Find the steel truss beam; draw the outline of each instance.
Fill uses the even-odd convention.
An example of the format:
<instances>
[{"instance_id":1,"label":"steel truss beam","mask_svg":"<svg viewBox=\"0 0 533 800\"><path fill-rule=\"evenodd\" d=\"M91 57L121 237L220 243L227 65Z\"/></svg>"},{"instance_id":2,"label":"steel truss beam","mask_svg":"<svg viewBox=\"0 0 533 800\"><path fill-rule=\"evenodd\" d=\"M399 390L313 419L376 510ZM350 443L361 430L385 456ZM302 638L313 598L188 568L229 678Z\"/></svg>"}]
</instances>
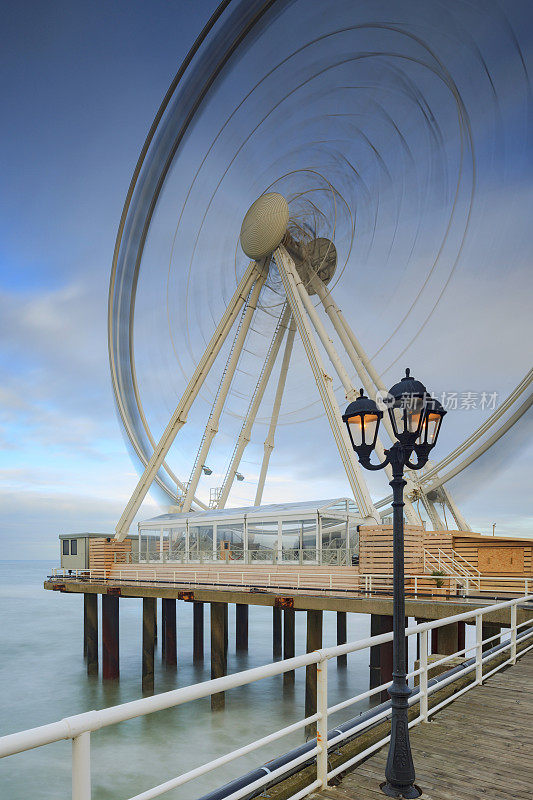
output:
<instances>
[{"instance_id":1,"label":"steel truss beam","mask_svg":"<svg viewBox=\"0 0 533 800\"><path fill-rule=\"evenodd\" d=\"M293 313L309 362L311 366L331 430L355 498L362 515L379 523L380 517L373 504L360 468L348 439L346 428L342 421L337 401L332 386L332 379L326 371L308 320L305 306L297 286L301 281L294 264L284 247L280 245L274 255L291 309Z\"/></svg>"},{"instance_id":2,"label":"steel truss beam","mask_svg":"<svg viewBox=\"0 0 533 800\"><path fill-rule=\"evenodd\" d=\"M348 324L327 288L317 275L313 273L310 277L312 286L317 293L327 314L331 321L368 395L375 399L376 390L386 394L386 388L360 343ZM444 527L435 506L421 486L417 479L407 473L404 477L407 483L406 494L412 493L418 494L435 529L440 529ZM470 530L470 526L461 514L449 492L445 491L445 500L460 530ZM421 520L411 501L406 496L405 501L405 513L407 520L413 524L418 524ZM385 414L383 421L390 438L394 441L392 427L389 420ZM383 458L379 451L383 449L380 442L380 447L375 447L379 457Z\"/></svg>"},{"instance_id":3,"label":"steel truss beam","mask_svg":"<svg viewBox=\"0 0 533 800\"><path fill-rule=\"evenodd\" d=\"M286 331L290 313L287 303L282 312L261 371L256 387L238 438L230 464L228 468L217 504L217 508L224 508L231 489L245 449L251 438L251 433L258 411L284 336Z\"/></svg>"},{"instance_id":4,"label":"steel truss beam","mask_svg":"<svg viewBox=\"0 0 533 800\"><path fill-rule=\"evenodd\" d=\"M329 291L317 274L310 271L309 275L311 284L318 296L352 364L355 369L362 384L369 397L375 399L378 390L385 391L377 373L373 370L374 374L380 385L376 384L374 379L370 376L361 357L361 352L366 357L355 337L353 337L358 346L352 342L346 330L347 324L344 320L339 308L333 299ZM405 515L409 524L420 524L421 520L411 501L405 496ZM378 457L381 461L385 461L384 446L378 437L375 448ZM393 443L395 439L389 419L384 414L383 423ZM405 475L407 494L415 489L415 485L409 476ZM392 468L388 466L385 471L390 481L392 478Z\"/></svg>"},{"instance_id":5,"label":"steel truss beam","mask_svg":"<svg viewBox=\"0 0 533 800\"><path fill-rule=\"evenodd\" d=\"M178 432L186 422L188 412L199 392L209 371L240 312L254 282L262 272L256 263L251 261L237 288L189 382L175 411L155 449L115 529L115 539L120 541L124 539L129 530L131 524Z\"/></svg>"},{"instance_id":6,"label":"steel truss beam","mask_svg":"<svg viewBox=\"0 0 533 800\"><path fill-rule=\"evenodd\" d=\"M255 497L254 506L260 506L271 454L274 448L275 438L275 433L278 421L282 399L285 387L292 352L296 329L295 321L293 316L291 316L287 336L272 412L269 429L264 444L264 452L262 464Z\"/></svg>"},{"instance_id":7,"label":"steel truss beam","mask_svg":"<svg viewBox=\"0 0 533 800\"><path fill-rule=\"evenodd\" d=\"M181 512L188 512L195 494L203 467L205 463L213 440L217 434L220 418L239 360L257 305L260 293L264 285L267 274L265 270L256 280L250 293L249 299L226 366L222 381L209 418L181 508Z\"/></svg>"}]
</instances>

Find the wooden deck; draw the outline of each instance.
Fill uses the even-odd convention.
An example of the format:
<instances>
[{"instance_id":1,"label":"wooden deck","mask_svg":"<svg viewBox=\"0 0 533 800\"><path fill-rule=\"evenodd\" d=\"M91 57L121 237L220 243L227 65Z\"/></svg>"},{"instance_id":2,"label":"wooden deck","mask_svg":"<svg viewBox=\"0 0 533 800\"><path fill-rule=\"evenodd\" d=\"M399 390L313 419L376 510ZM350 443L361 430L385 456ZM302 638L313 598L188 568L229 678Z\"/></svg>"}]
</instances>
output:
<instances>
[{"instance_id":1,"label":"wooden deck","mask_svg":"<svg viewBox=\"0 0 533 800\"><path fill-rule=\"evenodd\" d=\"M416 772L416 783L423 791L422 800L533 800L533 665L533 651L512 666L488 679L486 684L471 690L434 716L431 723L417 726L411 730L411 742ZM384 800L378 785L384 780L387 746L343 777L339 785L311 796L320 800Z\"/></svg>"}]
</instances>

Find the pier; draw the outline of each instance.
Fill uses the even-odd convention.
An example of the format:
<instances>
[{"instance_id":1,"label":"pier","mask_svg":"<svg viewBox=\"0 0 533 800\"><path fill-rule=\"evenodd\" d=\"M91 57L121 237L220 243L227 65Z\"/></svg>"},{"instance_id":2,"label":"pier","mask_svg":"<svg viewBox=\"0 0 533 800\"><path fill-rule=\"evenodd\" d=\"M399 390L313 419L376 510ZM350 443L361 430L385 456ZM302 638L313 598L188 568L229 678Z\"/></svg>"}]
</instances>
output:
<instances>
[{"instance_id":1,"label":"pier","mask_svg":"<svg viewBox=\"0 0 533 800\"><path fill-rule=\"evenodd\" d=\"M407 678L414 683L407 712L415 746L415 760L420 753L420 767L417 779L424 791L423 798L434 800L475 800L486 790L497 800L533 797L526 782L530 772L525 752L530 745L529 721L532 699L530 685L533 666L533 594L490 605L470 606L468 611L406 628L406 636L415 636L420 644L420 654ZM338 657L386 645L392 641L391 631L353 642L314 650L306 654L108 708L90 711L0 738L0 758L67 739L72 741L72 800L91 800L91 737L104 727L211 697L211 704L237 687L281 676L302 668L317 674L313 705L306 707L305 716L276 731L265 729L258 716L258 739L154 786L142 788L131 800L149 800L191 782L189 797L196 797L193 780L279 739L279 756L201 798L201 800L252 798L267 792L271 800L297 800L309 796L329 798L378 798L384 747L389 741L391 701L372 705L391 681L332 705L328 704L328 665ZM475 625L475 642L452 653L428 655L434 633L463 623ZM307 742L287 752L283 738L298 731L307 733ZM509 629L505 635L485 636L487 625L507 622ZM350 707L354 715L346 722L335 724L335 715ZM220 603L218 633L226 631L224 606ZM311 610L309 619L319 620L321 611ZM218 653L224 654L223 640Z\"/></svg>"},{"instance_id":2,"label":"pier","mask_svg":"<svg viewBox=\"0 0 533 800\"><path fill-rule=\"evenodd\" d=\"M392 525L363 526L355 504L346 497L322 501L200 512L166 514L139 524L138 535L119 541L97 534L62 535L60 539L61 567L45 580L45 589L84 595L84 649L89 677L100 674L105 681L120 679L120 604L136 598L141 601L139 646L142 650L142 692L153 693L156 637L160 638L161 658L167 669L178 669L184 654L176 635L176 622L182 603L193 603L193 662L204 659L204 632L209 625L211 678L226 676L228 643L233 636L236 651L247 651L253 606L272 607L272 659L289 658L295 656L295 613L306 613L307 653L322 647L323 612L336 612L336 644L345 644L347 613L368 614L370 634L379 635L392 631ZM487 536L465 531L426 531L422 525L405 525L405 572L406 618L416 621L437 620L470 610L475 605L527 594L533 587L533 546L530 540ZM392 674L392 644L384 643L369 650L369 688L388 682ZM465 622L433 630L429 653L450 654L465 646ZM508 616L495 612L484 618L484 637L499 637L509 624ZM316 673L308 669L306 708L312 708L316 691ZM235 605L236 631L227 631L228 605ZM211 701L214 710L224 707L222 694ZM99 616L103 663L98 662ZM346 667L346 655L339 655L338 667ZM284 679L289 686L294 676L289 672Z\"/></svg>"},{"instance_id":3,"label":"pier","mask_svg":"<svg viewBox=\"0 0 533 800\"><path fill-rule=\"evenodd\" d=\"M414 728L411 735L411 747L416 766L417 782L424 791L420 799L443 800L476 800L485 795L493 800L530 800L533 796L533 769L531 765L531 754L533 750L533 733L530 723L533 712L533 654L529 653L514 666L489 678L483 685L471 690L434 716L431 724ZM338 786L332 786L311 796L325 800L381 800L384 796L378 785L383 781L387 749L383 749L342 777Z\"/></svg>"}]
</instances>

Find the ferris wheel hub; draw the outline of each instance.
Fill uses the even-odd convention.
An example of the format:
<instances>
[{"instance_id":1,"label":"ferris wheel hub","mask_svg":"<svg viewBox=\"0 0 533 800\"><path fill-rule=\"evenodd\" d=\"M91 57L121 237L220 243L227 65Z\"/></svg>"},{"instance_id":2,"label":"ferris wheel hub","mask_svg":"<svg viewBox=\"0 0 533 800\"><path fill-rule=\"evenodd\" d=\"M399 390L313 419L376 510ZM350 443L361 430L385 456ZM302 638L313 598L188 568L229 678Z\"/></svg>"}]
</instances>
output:
<instances>
[{"instance_id":1,"label":"ferris wheel hub","mask_svg":"<svg viewBox=\"0 0 533 800\"><path fill-rule=\"evenodd\" d=\"M244 252L250 259L259 260L271 254L280 244L286 232L289 219L289 208L286 199L279 193L271 192L263 195L254 202L245 215L241 228L240 237L241 245Z\"/></svg>"}]
</instances>

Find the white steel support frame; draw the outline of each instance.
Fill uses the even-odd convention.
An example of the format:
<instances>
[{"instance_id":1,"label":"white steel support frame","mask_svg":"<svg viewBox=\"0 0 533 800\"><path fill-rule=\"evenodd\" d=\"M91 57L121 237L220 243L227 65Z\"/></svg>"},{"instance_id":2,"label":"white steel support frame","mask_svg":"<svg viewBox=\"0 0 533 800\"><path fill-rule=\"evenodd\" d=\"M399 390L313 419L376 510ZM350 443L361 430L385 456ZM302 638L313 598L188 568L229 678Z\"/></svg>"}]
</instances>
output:
<instances>
[{"instance_id":1,"label":"white steel support frame","mask_svg":"<svg viewBox=\"0 0 533 800\"><path fill-rule=\"evenodd\" d=\"M237 318L254 282L261 273L256 261L252 261L245 272L226 310L192 376L176 409L153 453L116 527L115 539L121 541L125 538L132 522L171 446L178 432L186 422L188 413L203 384L205 379L234 323Z\"/></svg>"},{"instance_id":2,"label":"white steel support frame","mask_svg":"<svg viewBox=\"0 0 533 800\"><path fill-rule=\"evenodd\" d=\"M332 385L332 379L326 371L323 362L308 321L305 307L297 287L300 280L293 261L283 246L276 248L274 255L283 283L288 301L290 305L317 385L330 427L356 501L362 516L379 524L380 520L379 514L374 506L352 447L349 442L346 427L342 421L340 412Z\"/></svg>"},{"instance_id":3,"label":"white steel support frame","mask_svg":"<svg viewBox=\"0 0 533 800\"><path fill-rule=\"evenodd\" d=\"M317 274L309 272L310 282L312 287L317 294L356 372L368 396L375 400L377 391L386 392L385 387L378 374L372 366L370 361L364 352L355 336L351 338L347 330L348 326L330 292ZM421 520L416 510L407 495L417 487L408 473L404 477L407 485L404 501L404 511L407 521L411 524L420 524ZM396 441L390 421L384 414L383 423L392 442ZM383 462L385 458L383 445L378 437L375 448L379 460ZM392 467L386 466L385 471L390 481L392 478ZM372 373L371 375L365 363L369 365Z\"/></svg>"},{"instance_id":4,"label":"white steel support frame","mask_svg":"<svg viewBox=\"0 0 533 800\"><path fill-rule=\"evenodd\" d=\"M376 398L377 392L386 392L383 382L333 299L330 291L317 274L303 265L297 267L286 249L281 244L273 254L285 289L286 305L279 320L260 373L217 499L217 508L225 507L245 449L250 442L252 430L286 331L287 337L268 432L264 444L264 453L255 498L255 506L261 503L292 352L296 328L299 332L341 460L361 514L366 520L381 523L379 509L385 501L373 505L363 474L349 441L334 392L332 378L325 369L315 334L320 341L345 390L347 400L351 401L357 395L350 376L325 327L304 283L304 278L316 293L349 359L369 397ZM241 316L222 378L184 494L180 510L187 513L197 500L195 495L212 442L217 433L220 419L268 272L269 259L250 263L203 355L166 429L157 445L116 527L115 540L123 540L150 486L162 465L176 435L186 422L188 413L237 319ZM442 530L443 525L434 504L428 495L437 483L459 530L470 530L449 492L435 480L429 485L425 475L416 477L406 474L405 516L410 524L420 524L421 519L411 500L417 497L422 501L433 526ZM382 423L393 441L393 434L389 419L385 415ZM384 445L378 440L376 450L378 458L384 459ZM347 529L347 553L349 553L349 529Z\"/></svg>"},{"instance_id":5,"label":"white steel support frame","mask_svg":"<svg viewBox=\"0 0 533 800\"><path fill-rule=\"evenodd\" d=\"M379 392L387 393L386 387L353 331L346 321L341 311L335 303L329 291L328 294L328 303L338 318L341 326L345 332L362 366ZM420 498L429 517L435 529L443 529L444 525L433 503L421 488L416 477L406 472L404 478L407 484L406 489L406 494L418 488L420 494ZM456 519L459 529L467 531L472 529L461 516L462 526L458 517ZM392 427L389 420L384 416L384 422L390 437L394 441ZM408 516L407 501L405 507L406 516ZM449 491L446 499L450 498Z\"/></svg>"},{"instance_id":6,"label":"white steel support frame","mask_svg":"<svg viewBox=\"0 0 533 800\"><path fill-rule=\"evenodd\" d=\"M224 508L230 492L245 449L250 442L252 429L278 354L286 330L290 315L290 310L287 304L281 315L280 320L270 346L245 418L237 442L231 462L226 474L217 504L217 508Z\"/></svg>"},{"instance_id":7,"label":"white steel support frame","mask_svg":"<svg viewBox=\"0 0 533 800\"><path fill-rule=\"evenodd\" d=\"M260 506L271 454L274 448L276 427L278 422L281 404L286 382L287 375L295 337L296 326L293 315L289 324L283 358L274 401L269 429L264 444L264 454L254 502L254 506Z\"/></svg>"},{"instance_id":8,"label":"white steel support frame","mask_svg":"<svg viewBox=\"0 0 533 800\"><path fill-rule=\"evenodd\" d=\"M266 279L266 273L261 273L253 285L246 307L240 328L236 337L226 368L219 392L216 398L205 430L203 440L196 460L196 464L190 479L181 509L183 513L190 511L193 498L196 492L201 473L213 440L217 433L220 418L238 363L257 305L260 293Z\"/></svg>"}]
</instances>

